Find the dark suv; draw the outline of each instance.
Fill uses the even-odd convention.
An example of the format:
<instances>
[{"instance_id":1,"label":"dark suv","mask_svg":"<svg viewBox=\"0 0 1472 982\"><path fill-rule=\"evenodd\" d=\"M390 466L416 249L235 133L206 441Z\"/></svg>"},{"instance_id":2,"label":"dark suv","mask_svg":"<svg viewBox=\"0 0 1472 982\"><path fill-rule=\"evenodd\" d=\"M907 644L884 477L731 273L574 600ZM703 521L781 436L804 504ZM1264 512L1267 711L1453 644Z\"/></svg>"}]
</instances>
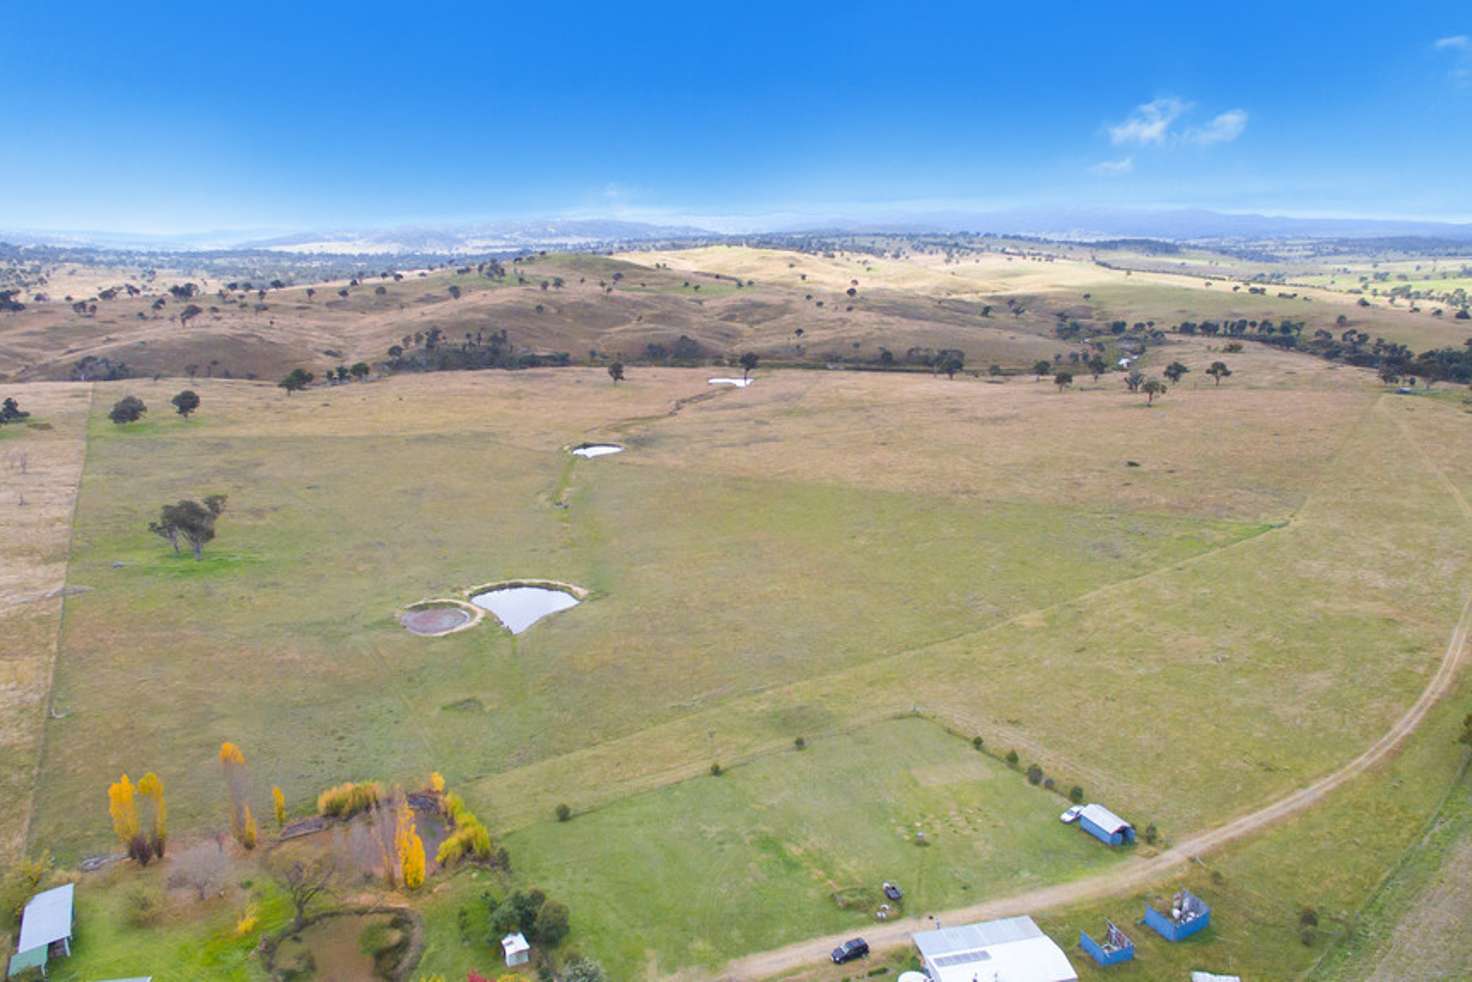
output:
<instances>
[{"instance_id":1,"label":"dark suv","mask_svg":"<svg viewBox=\"0 0 1472 982\"><path fill-rule=\"evenodd\" d=\"M840 946L834 949L831 955L832 961L836 964L842 964L856 959L868 957L870 949L866 941L861 938L856 938L845 942Z\"/></svg>"}]
</instances>

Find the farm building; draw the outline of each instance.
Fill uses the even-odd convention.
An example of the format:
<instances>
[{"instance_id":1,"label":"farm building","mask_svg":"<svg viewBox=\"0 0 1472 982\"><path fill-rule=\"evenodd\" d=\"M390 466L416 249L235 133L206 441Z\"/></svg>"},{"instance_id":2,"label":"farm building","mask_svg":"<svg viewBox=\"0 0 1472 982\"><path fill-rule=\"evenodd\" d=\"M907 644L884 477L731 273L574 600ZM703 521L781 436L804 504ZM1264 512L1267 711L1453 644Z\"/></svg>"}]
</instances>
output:
<instances>
[{"instance_id":1,"label":"farm building","mask_svg":"<svg viewBox=\"0 0 1472 982\"><path fill-rule=\"evenodd\" d=\"M518 932L506 935L501 941L506 966L511 967L526 964L529 959L530 946L522 933Z\"/></svg>"},{"instance_id":2,"label":"farm building","mask_svg":"<svg viewBox=\"0 0 1472 982\"><path fill-rule=\"evenodd\" d=\"M1135 833L1133 826L1102 805L1092 803L1083 807L1079 815L1079 826L1101 841L1114 846L1134 843Z\"/></svg>"},{"instance_id":3,"label":"farm building","mask_svg":"<svg viewBox=\"0 0 1472 982\"><path fill-rule=\"evenodd\" d=\"M1080 932L1079 944L1099 965L1104 966L1117 964L1134 959L1134 948L1132 940L1113 923L1106 921L1106 931L1102 942L1096 941L1084 931Z\"/></svg>"},{"instance_id":4,"label":"farm building","mask_svg":"<svg viewBox=\"0 0 1472 982\"><path fill-rule=\"evenodd\" d=\"M1022 916L916 933L912 939L921 956L924 968L932 982L970 982L981 977L996 982L1075 982L1078 977L1062 949L1038 928L1030 917Z\"/></svg>"},{"instance_id":5,"label":"farm building","mask_svg":"<svg viewBox=\"0 0 1472 982\"><path fill-rule=\"evenodd\" d=\"M1185 889L1174 894L1169 912L1163 913L1150 906L1145 909L1144 922L1168 941L1179 941L1198 933L1210 924L1210 907L1197 897Z\"/></svg>"},{"instance_id":6,"label":"farm building","mask_svg":"<svg viewBox=\"0 0 1472 982\"><path fill-rule=\"evenodd\" d=\"M13 976L32 968L39 969L43 975L51 953L70 955L70 940L73 932L74 912L74 884L65 885L35 895L26 905L23 911L17 952L10 960L8 976Z\"/></svg>"}]
</instances>

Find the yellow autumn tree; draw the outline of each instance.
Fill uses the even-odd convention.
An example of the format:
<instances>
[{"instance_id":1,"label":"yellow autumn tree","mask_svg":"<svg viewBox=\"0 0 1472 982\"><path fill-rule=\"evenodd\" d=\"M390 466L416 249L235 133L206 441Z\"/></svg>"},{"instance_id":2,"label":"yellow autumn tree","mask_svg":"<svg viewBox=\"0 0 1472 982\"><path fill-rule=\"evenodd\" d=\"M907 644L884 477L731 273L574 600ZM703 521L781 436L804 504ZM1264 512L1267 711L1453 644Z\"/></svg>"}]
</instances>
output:
<instances>
[{"instance_id":1,"label":"yellow autumn tree","mask_svg":"<svg viewBox=\"0 0 1472 982\"><path fill-rule=\"evenodd\" d=\"M108 788L109 812L116 837L126 850L131 848L139 830L139 823L136 805L135 788L125 772L117 782L112 783Z\"/></svg>"},{"instance_id":2,"label":"yellow autumn tree","mask_svg":"<svg viewBox=\"0 0 1472 982\"><path fill-rule=\"evenodd\" d=\"M284 827L286 820L286 812L284 794L279 786L273 786L272 791L273 807L276 820L279 828Z\"/></svg>"},{"instance_id":3,"label":"yellow autumn tree","mask_svg":"<svg viewBox=\"0 0 1472 982\"><path fill-rule=\"evenodd\" d=\"M417 833L412 810L406 801L401 800L397 811L396 850L403 884L406 889L415 890L424 883L426 867L425 851L421 837Z\"/></svg>"},{"instance_id":4,"label":"yellow autumn tree","mask_svg":"<svg viewBox=\"0 0 1472 982\"><path fill-rule=\"evenodd\" d=\"M163 781L152 771L145 774L136 785L137 795L151 801L153 810L153 827L151 847L155 856L163 858L167 837L167 813Z\"/></svg>"},{"instance_id":5,"label":"yellow autumn tree","mask_svg":"<svg viewBox=\"0 0 1472 982\"><path fill-rule=\"evenodd\" d=\"M239 840L244 849L251 850L256 846L258 839L258 830L256 821L248 805L243 805L243 815Z\"/></svg>"},{"instance_id":6,"label":"yellow autumn tree","mask_svg":"<svg viewBox=\"0 0 1472 982\"><path fill-rule=\"evenodd\" d=\"M248 777L244 755L238 745L227 741L221 744L218 757L223 769L230 798L230 818L232 835L247 849L254 847L257 831L247 803L247 787ZM247 844L247 823L250 827L250 840Z\"/></svg>"},{"instance_id":7,"label":"yellow autumn tree","mask_svg":"<svg viewBox=\"0 0 1472 982\"><path fill-rule=\"evenodd\" d=\"M445 787L445 781L442 775L437 771L430 774L430 789L437 794L443 794Z\"/></svg>"}]
</instances>

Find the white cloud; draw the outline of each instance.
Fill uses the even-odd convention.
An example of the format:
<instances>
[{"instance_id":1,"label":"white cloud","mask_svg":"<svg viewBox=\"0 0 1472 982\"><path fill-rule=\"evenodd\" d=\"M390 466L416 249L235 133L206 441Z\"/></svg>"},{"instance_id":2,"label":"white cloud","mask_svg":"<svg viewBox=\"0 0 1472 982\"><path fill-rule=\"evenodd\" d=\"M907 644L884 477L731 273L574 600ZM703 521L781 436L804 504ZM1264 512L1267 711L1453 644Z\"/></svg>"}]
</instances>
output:
<instances>
[{"instance_id":1,"label":"white cloud","mask_svg":"<svg viewBox=\"0 0 1472 982\"><path fill-rule=\"evenodd\" d=\"M1126 157L1116 160L1107 160L1096 163L1090 167L1092 173L1107 176L1118 176L1133 173L1134 165L1133 157Z\"/></svg>"},{"instance_id":2,"label":"white cloud","mask_svg":"<svg viewBox=\"0 0 1472 982\"><path fill-rule=\"evenodd\" d=\"M1436 40L1431 47L1438 52L1449 52L1453 63L1447 75L1456 86L1472 86L1472 37L1464 34L1443 37Z\"/></svg>"},{"instance_id":3,"label":"white cloud","mask_svg":"<svg viewBox=\"0 0 1472 982\"><path fill-rule=\"evenodd\" d=\"M1190 108L1189 104L1175 97L1161 97L1138 106L1124 122L1108 127L1111 142L1116 145L1129 144L1161 144L1165 142L1171 125Z\"/></svg>"},{"instance_id":4,"label":"white cloud","mask_svg":"<svg viewBox=\"0 0 1472 982\"><path fill-rule=\"evenodd\" d=\"M1203 145L1231 142L1237 139L1245 130L1248 120L1247 111L1240 109L1232 109L1218 115L1204 126L1187 131L1186 138L1192 142Z\"/></svg>"}]
</instances>

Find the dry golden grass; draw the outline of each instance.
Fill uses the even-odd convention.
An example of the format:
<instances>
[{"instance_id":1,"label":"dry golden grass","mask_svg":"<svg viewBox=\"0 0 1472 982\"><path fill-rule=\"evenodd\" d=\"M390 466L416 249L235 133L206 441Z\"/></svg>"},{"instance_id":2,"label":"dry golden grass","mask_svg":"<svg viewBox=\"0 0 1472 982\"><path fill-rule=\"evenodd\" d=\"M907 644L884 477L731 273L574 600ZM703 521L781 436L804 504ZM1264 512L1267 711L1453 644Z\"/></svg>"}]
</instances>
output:
<instances>
[{"instance_id":1,"label":"dry golden grass","mask_svg":"<svg viewBox=\"0 0 1472 982\"><path fill-rule=\"evenodd\" d=\"M849 372L777 373L726 400L697 405L656 431L629 433L640 445L639 462L737 476L830 482L912 493L1222 516L1252 521L1281 520L1297 507L1352 423L1381 389L1367 373L1301 357L1288 357L1259 346L1229 356L1196 341L1180 341L1152 351L1144 367L1152 374L1168 361L1181 360L1192 372L1153 406L1126 390L1117 372L1095 381L1083 374L1073 389L1060 393L1048 378L1012 377L1002 382L973 378L913 377L900 384L883 375ZM1234 366L1234 375L1219 387L1203 371L1218 358ZM1261 452L1266 439L1276 452Z\"/></svg>"},{"instance_id":2,"label":"dry golden grass","mask_svg":"<svg viewBox=\"0 0 1472 982\"><path fill-rule=\"evenodd\" d=\"M82 473L90 385L42 384L13 389L23 408L33 413L30 426L12 424L0 430L0 790L15 806L0 812L0 859L14 859L24 841L59 630L73 510Z\"/></svg>"}]
</instances>

